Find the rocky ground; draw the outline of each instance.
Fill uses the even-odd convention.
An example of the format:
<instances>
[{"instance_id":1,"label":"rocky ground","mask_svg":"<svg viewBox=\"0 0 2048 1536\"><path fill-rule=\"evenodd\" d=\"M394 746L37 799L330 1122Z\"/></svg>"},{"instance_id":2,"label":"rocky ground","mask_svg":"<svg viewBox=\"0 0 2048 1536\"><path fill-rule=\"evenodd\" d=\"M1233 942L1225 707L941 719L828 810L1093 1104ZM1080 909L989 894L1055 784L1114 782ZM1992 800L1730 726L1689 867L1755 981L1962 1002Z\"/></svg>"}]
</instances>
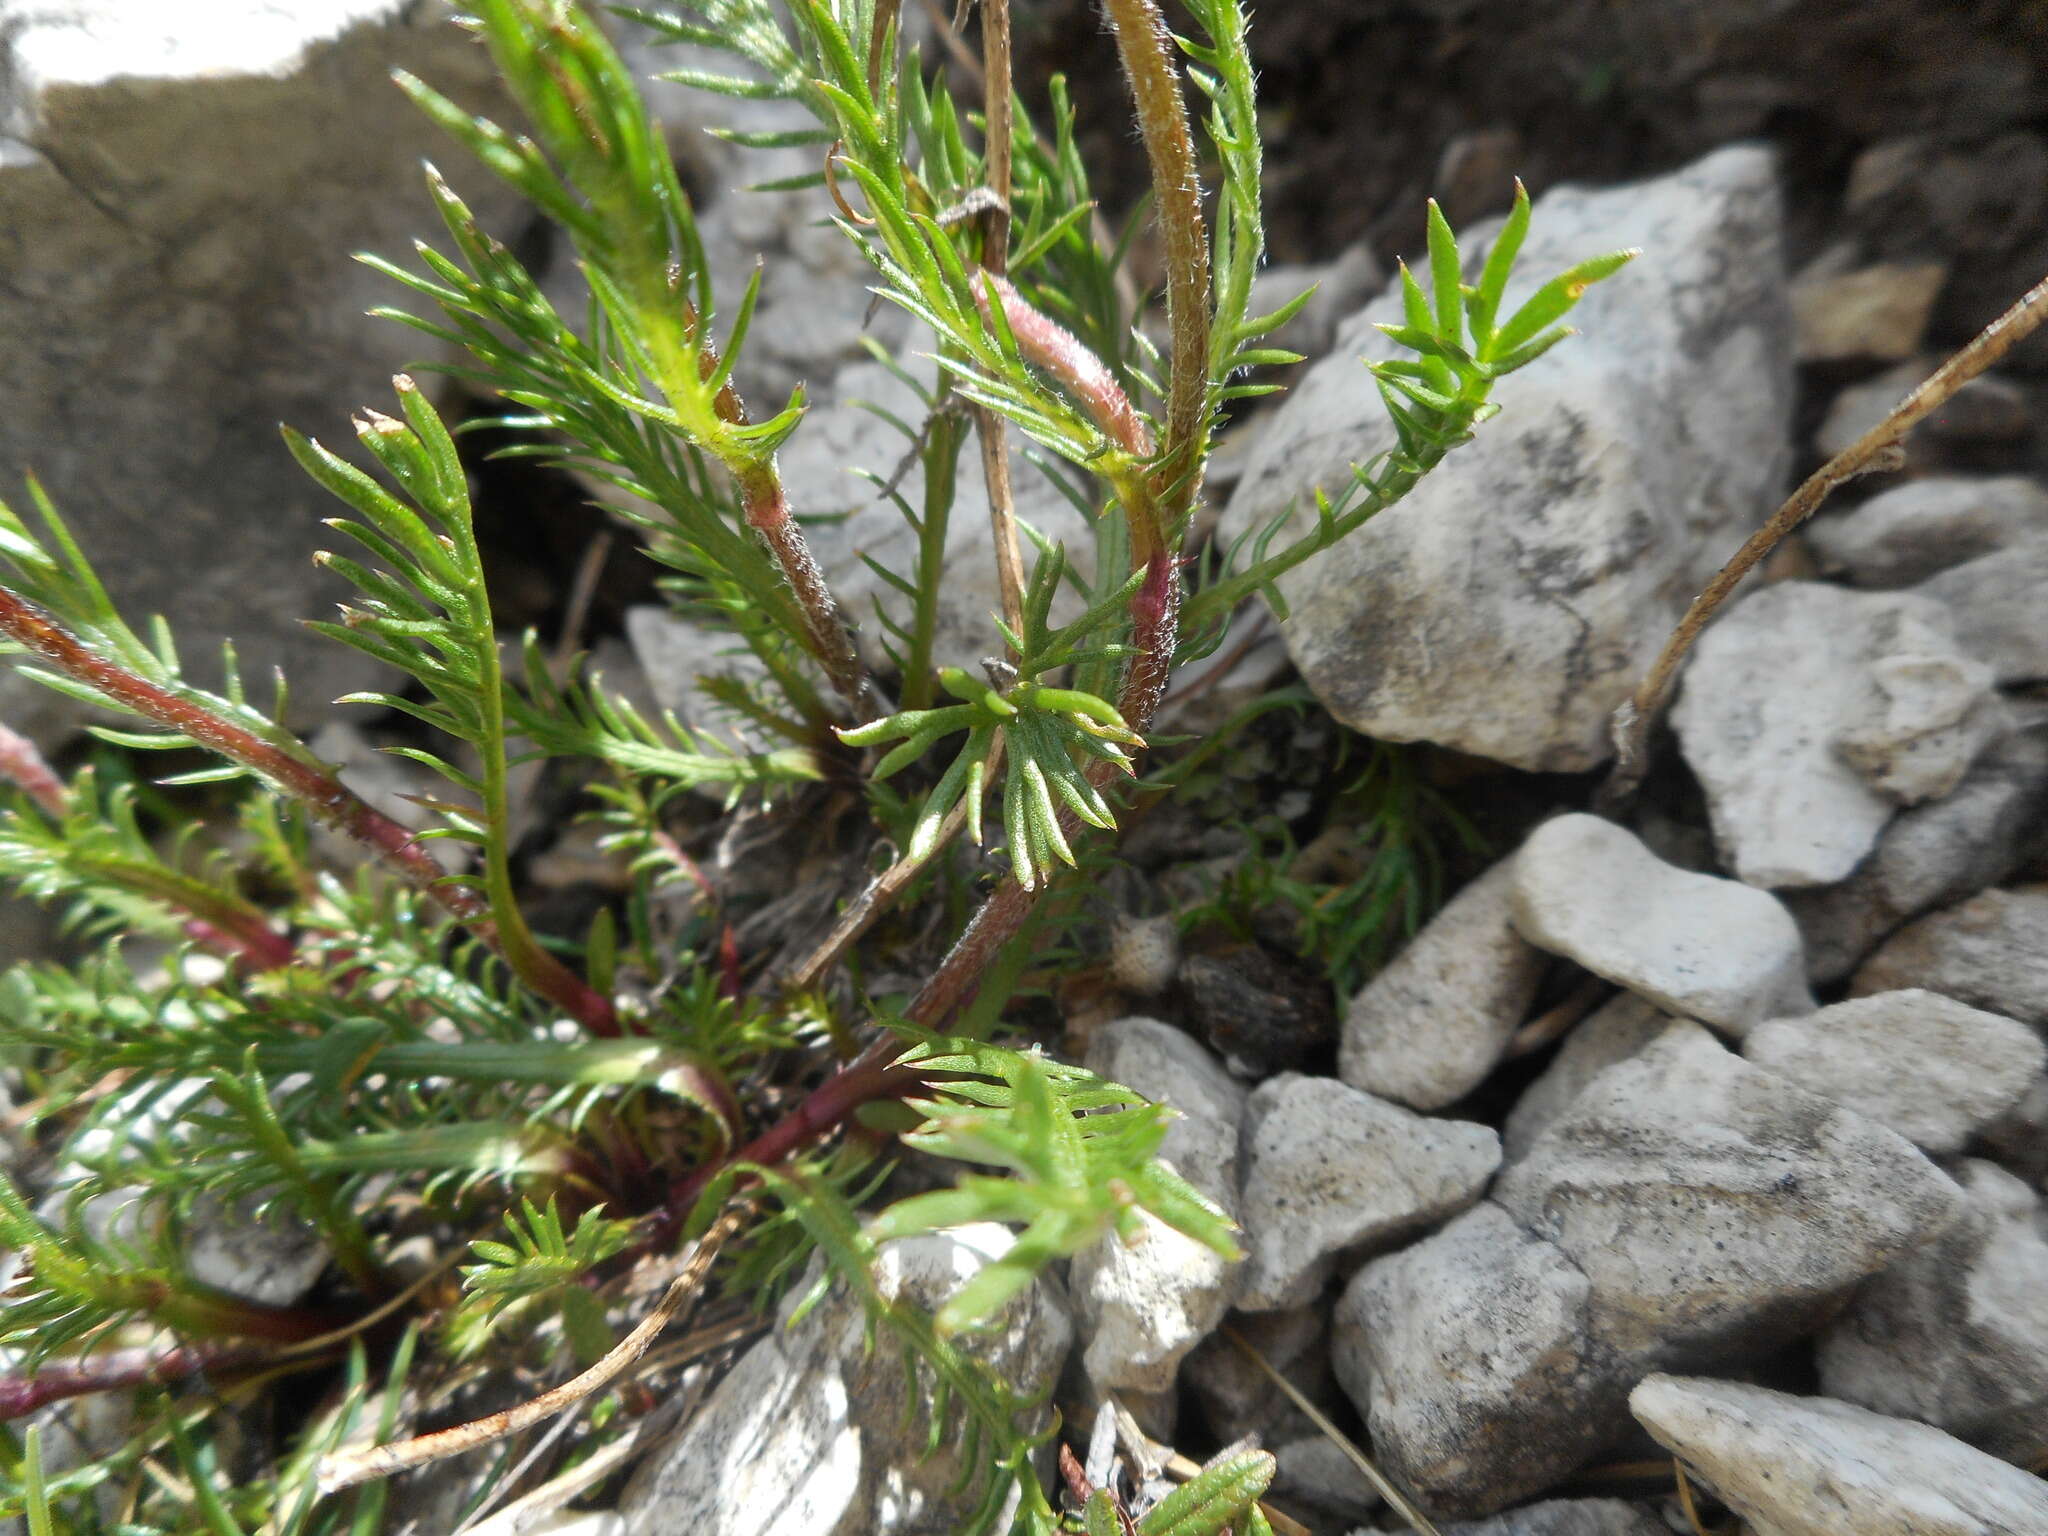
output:
<instances>
[{"instance_id":1,"label":"rocky ground","mask_svg":"<svg viewBox=\"0 0 2048 1536\"><path fill-rule=\"evenodd\" d=\"M1169 810L1133 831L1130 883L1104 908L1091 984L1062 992L1055 1027L1090 1066L1184 1110L1165 1152L1244 1226L1247 1261L1226 1267L1166 1229L1080 1258L983 1343L1013 1379L1046 1385L1076 1427L1111 1405L1138 1478L1252 1434L1279 1457L1276 1505L1315 1532L1402 1527L1340 1448L1235 1346L1240 1335L1427 1508L1466 1536L1683 1531L1669 1458L1759 1536L2048 1531L2048 604L2048 347L2026 346L1917 432L1899 469L1852 485L1737 595L1687 668L1645 792L1619 821L1586 813L1610 750L1606 724L1692 595L1800 475L1873 422L1939 358L2048 269L2048 23L2023 6L1922 3L1539 6L1423 0L1264 15L1281 288L1325 283L1291 339L1311 356L1279 403L1236 424L1216 482L1219 538L1268 520L1390 441L1357 362L1398 307L1385 282L1429 186L1481 224L1520 169L1539 195L1529 271L1630 244L1645 256L1580 307L1578 337L1503 389L1504 413L1402 507L1281 584L1293 615L1179 700L1182 730L1297 674L1322 712L1251 738L1237 791L1306 848L1332 827L1337 727L1403 743L1491 845L1436 917L1330 1016L1282 922L1226 941L1176 922L1247 860L1242 830ZM291 185L141 175L135 158L67 154L135 111L126 86L17 65L51 109L0 178L10 250L0 332L35 365L0 382L0 470L35 461L86 522L163 475L286 544L282 455L253 470L230 436L250 409L193 372L260 379L262 417L335 422L393 357L389 332L354 330L355 282L308 260L272 298L352 362L314 368L287 338L244 337L230 355L133 342L131 304L176 232L209 215L314 219ZM745 1351L587 1533L948 1531L951 1467L916 1461L894 1365L863 1353L857 1313L827 1309ZM786 454L787 478L844 519L820 532L826 570L861 608L902 529L842 467L894 464L901 440L853 404L903 388L861 351L860 272L800 195L733 195L734 162L677 96L661 103L707 207L707 245L730 271L770 254L755 389L809 380L818 410ZM704 640L653 605L624 554L597 552L585 625L611 676L689 714L705 706L674 665ZM736 826L707 858L757 955L808 931L857 870L764 863ZM507 559L508 621L562 624L575 496L533 480L489 482L528 530ZM393 20L246 95L254 135L364 91L350 48L408 60L439 45ZM423 211L410 186L424 131L355 163L336 242L400 247ZM1010 1241L994 1227L899 1246L883 1288L934 1301ZM64 416L37 368L81 370L118 356L128 370L129 450ZM971 660L993 599L974 506L962 506L948 643ZM537 822L532 876L564 904L598 899L603 877L577 838ZM297 552L236 539L234 584L311 609ZM115 582L203 635L224 611L142 565ZM1076 62L1093 29L1055 4L1026 29L1032 68ZM195 73L153 99L208 114L242 88ZM202 454L168 424L220 398L221 440ZM1073 512L1040 488L1024 515L1071 539ZM49 304L104 318L49 337L34 319ZM386 725L327 721L330 756ZM99 239L126 256L91 272L73 253ZM202 278L238 314L257 285ZM1127 145L1099 129L1113 193Z\"/></svg>"}]
</instances>

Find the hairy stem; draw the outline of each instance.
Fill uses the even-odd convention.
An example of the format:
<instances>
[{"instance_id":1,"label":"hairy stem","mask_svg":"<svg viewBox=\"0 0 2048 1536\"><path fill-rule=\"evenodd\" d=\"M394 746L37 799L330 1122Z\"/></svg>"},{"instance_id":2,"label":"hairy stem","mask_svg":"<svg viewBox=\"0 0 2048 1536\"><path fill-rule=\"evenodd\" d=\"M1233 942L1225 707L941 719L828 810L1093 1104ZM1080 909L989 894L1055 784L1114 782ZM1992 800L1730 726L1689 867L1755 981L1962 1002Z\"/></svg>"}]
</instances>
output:
<instances>
[{"instance_id":1,"label":"hairy stem","mask_svg":"<svg viewBox=\"0 0 2048 1536\"><path fill-rule=\"evenodd\" d=\"M1207 427L1211 287L1208 237L1202 214L1195 150L1175 65L1172 37L1154 0L1103 0L1130 89L1149 163L1157 214L1166 246L1168 314L1172 345L1165 455L1157 479L1170 524L1196 496Z\"/></svg>"},{"instance_id":2,"label":"hairy stem","mask_svg":"<svg viewBox=\"0 0 2048 1536\"><path fill-rule=\"evenodd\" d=\"M802 615L806 647L823 668L837 690L861 720L876 719L888 712L888 705L858 653L838 605L809 546L791 514L780 477L771 462L758 462L735 473L747 522L764 541L795 598Z\"/></svg>"},{"instance_id":3,"label":"hairy stem","mask_svg":"<svg viewBox=\"0 0 2048 1536\"><path fill-rule=\"evenodd\" d=\"M164 1349L137 1347L90 1355L73 1362L47 1364L27 1374L0 1378L0 1421L18 1419L52 1403L91 1394L152 1386L170 1386L201 1374L220 1379L243 1370L267 1367L275 1357L272 1349L244 1344L193 1344ZM303 1363L309 1367L327 1363L318 1356L308 1355Z\"/></svg>"},{"instance_id":4,"label":"hairy stem","mask_svg":"<svg viewBox=\"0 0 2048 1536\"><path fill-rule=\"evenodd\" d=\"M466 887L450 881L411 831L372 808L329 771L190 700L95 654L74 636L10 590L0 586L0 633L115 703L257 773L306 806L318 820L378 855L501 954L505 951L487 905ZM533 978L534 989L598 1034L617 1032L611 1005L557 962L553 974Z\"/></svg>"}]
</instances>

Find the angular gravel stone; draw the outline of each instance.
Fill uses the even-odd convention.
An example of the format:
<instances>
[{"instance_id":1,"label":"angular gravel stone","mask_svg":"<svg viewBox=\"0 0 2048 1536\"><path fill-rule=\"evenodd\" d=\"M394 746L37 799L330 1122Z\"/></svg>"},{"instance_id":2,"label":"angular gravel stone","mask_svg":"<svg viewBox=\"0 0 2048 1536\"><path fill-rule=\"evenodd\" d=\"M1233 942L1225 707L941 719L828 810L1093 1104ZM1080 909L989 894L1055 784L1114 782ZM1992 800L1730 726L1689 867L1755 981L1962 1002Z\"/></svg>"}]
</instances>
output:
<instances>
[{"instance_id":1,"label":"angular gravel stone","mask_svg":"<svg viewBox=\"0 0 2048 1536\"><path fill-rule=\"evenodd\" d=\"M2048 1484L1929 1427L1824 1398L1803 1398L1733 1382L1653 1374L1634 1390L1629 1405L1646 1428L1762 1536L1877 1536L1877 1532L1924 1536L2035 1536L2048 1530Z\"/></svg>"},{"instance_id":2,"label":"angular gravel stone","mask_svg":"<svg viewBox=\"0 0 2048 1536\"><path fill-rule=\"evenodd\" d=\"M1171 1388L1183 1357L1218 1325L1242 1285L1244 1265L1227 1263L1213 1251L1147 1215L1139 1236L1129 1244L1113 1236L1073 1259L1069 1284L1077 1315L1088 1341L1082 1361L1092 1383L1103 1389L1159 1394ZM1240 1123L1245 1113L1246 1092L1207 1050L1183 1031L1156 1020L1134 1017L1116 1021L1097 1032L1085 1059L1089 1069L1180 1111L1161 1144L1160 1155L1201 1192L1235 1216L1238 1204Z\"/></svg>"},{"instance_id":3,"label":"angular gravel stone","mask_svg":"<svg viewBox=\"0 0 2048 1536\"><path fill-rule=\"evenodd\" d=\"M2027 886L2006 890L1989 890L1962 904L1919 919L1900 930L1859 968L1850 985L1852 998L1917 986L2043 1028L2048 1028L2048 886Z\"/></svg>"},{"instance_id":4,"label":"angular gravel stone","mask_svg":"<svg viewBox=\"0 0 2048 1536\"><path fill-rule=\"evenodd\" d=\"M1249 1258L1239 1305L1250 1311L1300 1306L1314 1299L1330 1276L1340 1253L1370 1254L1472 1205L1500 1163L1500 1141L1493 1129L1469 1123L1425 1118L1332 1079L1287 1073L1261 1086L1249 1099L1244 1127L1245 1168L1241 1212Z\"/></svg>"},{"instance_id":5,"label":"angular gravel stone","mask_svg":"<svg viewBox=\"0 0 2048 1536\"><path fill-rule=\"evenodd\" d=\"M1867 1281L1841 1316L1820 1336L1817 1354L1822 1392L1876 1411L1922 1421L1974 1441L1993 1428L2037 1445L2048 1430L2048 1234L2041 1225L2042 1199L2027 1185L1993 1164L1971 1160L1957 1171L1970 1203L1961 1218L1942 1236Z\"/></svg>"},{"instance_id":6,"label":"angular gravel stone","mask_svg":"<svg viewBox=\"0 0 2048 1536\"><path fill-rule=\"evenodd\" d=\"M1632 1056L1659 1036L1674 1020L1654 1003L1624 991L1587 1017L1571 1031L1542 1075L1525 1088L1506 1120L1502 1135L1505 1161L1512 1162L1524 1156L1537 1137L1561 1115L1593 1079L1608 1066Z\"/></svg>"},{"instance_id":7,"label":"angular gravel stone","mask_svg":"<svg viewBox=\"0 0 2048 1536\"><path fill-rule=\"evenodd\" d=\"M1800 935L1785 907L1768 893L1734 881L1686 872L1657 859L1628 831L1589 814L1556 817L1533 832L1514 859L1514 921L1528 941L1579 964L1680 1016L1694 1018L1738 1037L1764 1017L1811 1011Z\"/></svg>"},{"instance_id":8,"label":"angular gravel stone","mask_svg":"<svg viewBox=\"0 0 2048 1536\"><path fill-rule=\"evenodd\" d=\"M1778 501L1788 463L1791 325L1779 255L1781 217L1771 156L1754 146L1721 150L1661 179L1597 191L1560 186L1541 198L1508 302L1514 306L1548 271L1629 244L1659 253L1590 290L1572 318L1582 333L1501 387L1502 417L1429 477L1405 503L1278 581L1293 615L1284 628L1290 650L1316 695L1345 723L1383 739L1427 739L1536 771L1583 771L1609 757L1608 718L1651 660L1684 606L1736 541ZM1371 325L1401 317L1393 289L1345 325L1331 357L1307 373L1258 437L1221 525L1225 539L1288 515L1305 530L1318 486L1334 494L1351 483L1350 467L1393 445L1393 431L1357 360L1396 351ZM1473 261L1484 258L1485 240L1467 236Z\"/></svg>"},{"instance_id":9,"label":"angular gravel stone","mask_svg":"<svg viewBox=\"0 0 2048 1536\"><path fill-rule=\"evenodd\" d=\"M779 1326L745 1353L684 1430L641 1462L618 1507L630 1536L758 1536L766 1528L823 1536L903 1536L958 1529L974 1509L974 1491L953 1488L961 1470L955 1440L926 1458L926 1402L907 1406L900 1346L885 1328L870 1351L861 1305L840 1285L794 1330ZM874 1277L883 1296L933 1309L1012 1245L1015 1237L999 1224L977 1223L944 1233L883 1244ZM1049 1390L1064 1363L1072 1334L1066 1310L1042 1283L1016 1297L987 1330L964 1335L961 1341L1022 1394Z\"/></svg>"},{"instance_id":10,"label":"angular gravel stone","mask_svg":"<svg viewBox=\"0 0 2048 1536\"><path fill-rule=\"evenodd\" d=\"M1917 593L1944 602L1953 610L1960 642L1972 653L1992 664L1999 685L2008 686L2048 679L2048 614L2039 598L2048 585L2048 537L2035 537L1942 571L1912 589Z\"/></svg>"},{"instance_id":11,"label":"angular gravel stone","mask_svg":"<svg viewBox=\"0 0 2048 1536\"><path fill-rule=\"evenodd\" d=\"M1332 1351L1338 1378L1365 1416L1383 1466L1435 1512L1482 1514L1546 1486L1608 1442L1623 1423L1628 1382L1593 1338L1590 1282L1556 1245L1531 1234L1496 1204L1484 1202L1421 1243L1362 1267L1343 1293L1333 1318Z\"/></svg>"},{"instance_id":12,"label":"angular gravel stone","mask_svg":"<svg viewBox=\"0 0 2048 1536\"><path fill-rule=\"evenodd\" d=\"M1886 490L1848 513L1816 519L1802 532L1826 570L1841 572L1855 586L1870 588L1908 587L1951 567L2048 532L2048 489L2027 476L1991 477L1929 476Z\"/></svg>"},{"instance_id":13,"label":"angular gravel stone","mask_svg":"<svg viewBox=\"0 0 2048 1536\"><path fill-rule=\"evenodd\" d=\"M1832 887L1785 893L1784 899L1805 937L1809 977L1818 985L1843 980L1889 934L1907 920L1969 896L2009 876L2048 842L2048 738L2038 726L2017 732L1990 748L1949 796L1904 811L1884 829L1873 852L1846 881Z\"/></svg>"},{"instance_id":14,"label":"angular gravel stone","mask_svg":"<svg viewBox=\"0 0 2048 1536\"><path fill-rule=\"evenodd\" d=\"M1935 300L1947 276L1947 267L1939 263L1883 263L1854 270L1805 270L1793 281L1790 291L1797 329L1797 354L1801 362L1838 361L1867 358L1889 361L1910 357L1918 350Z\"/></svg>"},{"instance_id":15,"label":"angular gravel stone","mask_svg":"<svg viewBox=\"0 0 2048 1536\"><path fill-rule=\"evenodd\" d=\"M1463 1097L1489 1075L1527 1011L1550 958L1523 939L1512 927L1513 862L1506 859L1471 883L1352 999L1344 1022L1339 1054L1339 1076L1352 1087L1423 1110L1436 1110Z\"/></svg>"},{"instance_id":16,"label":"angular gravel stone","mask_svg":"<svg viewBox=\"0 0 2048 1536\"><path fill-rule=\"evenodd\" d=\"M1716 839L1728 865L1745 882L1766 887L1826 885L1847 876L1868 852L1899 804L1948 792L2004 724L1988 668L1957 643L1955 623L1942 605L1906 594L1863 593L1820 583L1788 581L1755 592L1731 608L1699 641L1671 717L1687 759L1706 791Z\"/></svg>"},{"instance_id":17,"label":"angular gravel stone","mask_svg":"<svg viewBox=\"0 0 2048 1536\"><path fill-rule=\"evenodd\" d=\"M1680 1021L1634 1056L1603 1071L1521 1159L1503 1172L1490 1197L1534 1234L1552 1241L1585 1273L1592 1287L1592 1309L1603 1344L1642 1359L1710 1356L1727 1349L1756 1352L1816 1324L1855 1284L1942 1231L1963 1207L1959 1188L1901 1136L1741 1060L1696 1025Z\"/></svg>"},{"instance_id":18,"label":"angular gravel stone","mask_svg":"<svg viewBox=\"0 0 2048 1536\"><path fill-rule=\"evenodd\" d=\"M2034 1032L2014 1020L1921 989L1873 994L1831 1006L1806 1017L1765 1021L1743 1041L1743 1053L1750 1061L1900 1133L1930 1153L1959 1151L1969 1136L2015 1105L2048 1063L2048 1049Z\"/></svg>"}]
</instances>

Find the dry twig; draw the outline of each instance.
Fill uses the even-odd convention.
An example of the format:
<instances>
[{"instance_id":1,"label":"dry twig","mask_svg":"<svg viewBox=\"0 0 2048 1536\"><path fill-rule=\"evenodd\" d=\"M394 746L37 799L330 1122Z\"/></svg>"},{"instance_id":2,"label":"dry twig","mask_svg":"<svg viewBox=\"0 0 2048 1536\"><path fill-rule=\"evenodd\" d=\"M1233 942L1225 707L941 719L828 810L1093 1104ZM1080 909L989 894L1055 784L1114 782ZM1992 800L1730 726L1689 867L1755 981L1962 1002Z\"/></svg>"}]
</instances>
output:
<instances>
[{"instance_id":1,"label":"dry twig","mask_svg":"<svg viewBox=\"0 0 2048 1536\"><path fill-rule=\"evenodd\" d=\"M516 1407L463 1424L402 1441L326 1457L318 1470L317 1485L322 1494L329 1494L494 1443L547 1420L603 1389L640 1359L659 1334L691 1304L714 1257L751 1208L750 1200L737 1200L701 1238L683 1268L652 1312L596 1364L566 1383Z\"/></svg>"},{"instance_id":2,"label":"dry twig","mask_svg":"<svg viewBox=\"0 0 2048 1536\"><path fill-rule=\"evenodd\" d=\"M1617 753L1615 765L1597 800L1600 809L1610 813L1626 802L1640 784L1646 769L1645 741L1663 706L1677 670L1705 626L1744 577L1791 532L1813 514L1836 488L1860 475L1898 466L1906 433L1950 399L1964 385L1993 366L2048 317L2048 278L2044 278L1910 393L1880 423L1817 469L1743 545L1691 604L1641 685L1615 712L1611 730Z\"/></svg>"}]
</instances>

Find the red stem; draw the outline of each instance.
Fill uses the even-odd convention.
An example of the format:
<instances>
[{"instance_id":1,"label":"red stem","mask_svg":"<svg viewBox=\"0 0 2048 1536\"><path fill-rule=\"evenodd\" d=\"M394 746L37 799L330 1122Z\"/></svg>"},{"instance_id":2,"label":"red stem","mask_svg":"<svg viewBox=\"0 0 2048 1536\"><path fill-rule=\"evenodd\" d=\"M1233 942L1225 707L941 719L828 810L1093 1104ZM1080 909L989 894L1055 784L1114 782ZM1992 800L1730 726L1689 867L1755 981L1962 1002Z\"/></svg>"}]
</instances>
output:
<instances>
[{"instance_id":1,"label":"red stem","mask_svg":"<svg viewBox=\"0 0 2048 1536\"><path fill-rule=\"evenodd\" d=\"M986 318L991 312L990 292L1001 302L1004 316L1025 360L1045 370L1080 404L1097 426L1126 452L1140 459L1149 459L1155 451L1151 433L1106 364L1078 338L1023 299L1007 278L981 271L969 280L975 299Z\"/></svg>"},{"instance_id":2,"label":"red stem","mask_svg":"<svg viewBox=\"0 0 2048 1536\"><path fill-rule=\"evenodd\" d=\"M331 773L243 727L90 651L83 643L16 594L0 586L0 631L33 653L118 704L264 776L284 792L304 802L322 822L372 850L502 954L487 905L466 887L450 881L411 831L369 806ZM521 978L597 1036L615 1036L620 1028L611 1004L557 961L540 974Z\"/></svg>"},{"instance_id":3,"label":"red stem","mask_svg":"<svg viewBox=\"0 0 2048 1536\"><path fill-rule=\"evenodd\" d=\"M49 766L33 742L4 725L0 725L0 775L24 791L53 820L62 821L71 807L68 788Z\"/></svg>"},{"instance_id":4,"label":"red stem","mask_svg":"<svg viewBox=\"0 0 2048 1536\"><path fill-rule=\"evenodd\" d=\"M30 1374L0 1378L0 1421L17 1419L53 1402L106 1391L175 1384L202 1373L214 1374L262 1365L275 1358L273 1349L243 1344L184 1345L161 1351L138 1347L85 1357L76 1363L47 1364ZM318 1363L319 1356L308 1355L307 1363Z\"/></svg>"}]
</instances>

